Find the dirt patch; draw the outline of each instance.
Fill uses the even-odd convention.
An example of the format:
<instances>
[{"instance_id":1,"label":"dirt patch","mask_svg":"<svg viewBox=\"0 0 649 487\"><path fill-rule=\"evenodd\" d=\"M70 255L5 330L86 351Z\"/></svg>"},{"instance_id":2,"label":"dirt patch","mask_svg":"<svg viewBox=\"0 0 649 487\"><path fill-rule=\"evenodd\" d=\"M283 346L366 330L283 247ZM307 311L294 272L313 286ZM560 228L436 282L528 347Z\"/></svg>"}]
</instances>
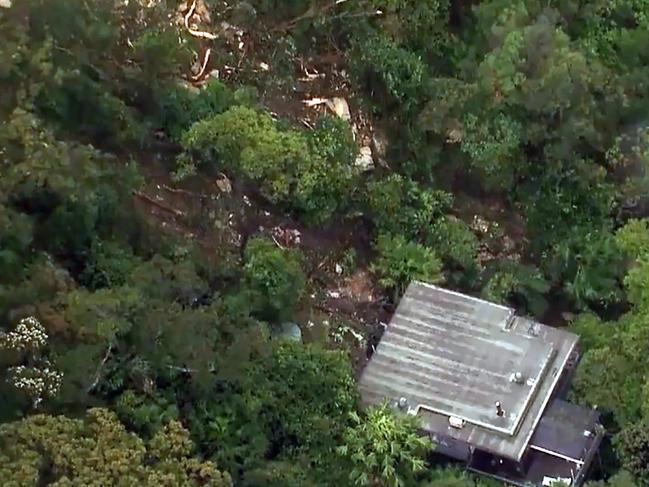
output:
<instances>
[{"instance_id":1,"label":"dirt patch","mask_svg":"<svg viewBox=\"0 0 649 487\"><path fill-rule=\"evenodd\" d=\"M354 219L338 222L328 227L309 228L257 200L254 195L243 194L237 195L223 191L216 180L203 176L195 176L181 182L175 182L170 178L166 164L158 158L148 157L140 164L146 184L133 196L137 210L148 224L153 225L166 235L187 239L196 243L210 259L240 259L245 242L253 235L264 235L273 240L279 247L299 249L304 256L304 267L308 277L308 293L296 317L308 340L319 341L326 338L327 342L350 350L354 365L360 369L364 364L372 345L377 343L376 330L389 320L391 310L367 265L370 254L370 233L363 221Z\"/></svg>"}]
</instances>

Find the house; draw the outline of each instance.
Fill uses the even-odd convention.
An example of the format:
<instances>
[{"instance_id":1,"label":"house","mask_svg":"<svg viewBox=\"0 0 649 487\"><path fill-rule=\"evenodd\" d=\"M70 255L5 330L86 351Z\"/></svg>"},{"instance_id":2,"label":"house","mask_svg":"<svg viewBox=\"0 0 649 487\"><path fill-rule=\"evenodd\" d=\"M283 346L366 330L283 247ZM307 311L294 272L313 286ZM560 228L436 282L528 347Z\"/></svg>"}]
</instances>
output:
<instances>
[{"instance_id":1,"label":"house","mask_svg":"<svg viewBox=\"0 0 649 487\"><path fill-rule=\"evenodd\" d=\"M557 479L576 487L584 480L604 434L596 411L566 402L563 397L579 357L577 335L515 315L513 309L420 282L412 282L408 288L359 381L361 397L365 406L378 405L388 401L398 412L419 416L424 431L437 445L436 451L465 463L470 470L516 485L548 485Z\"/></svg>"}]
</instances>

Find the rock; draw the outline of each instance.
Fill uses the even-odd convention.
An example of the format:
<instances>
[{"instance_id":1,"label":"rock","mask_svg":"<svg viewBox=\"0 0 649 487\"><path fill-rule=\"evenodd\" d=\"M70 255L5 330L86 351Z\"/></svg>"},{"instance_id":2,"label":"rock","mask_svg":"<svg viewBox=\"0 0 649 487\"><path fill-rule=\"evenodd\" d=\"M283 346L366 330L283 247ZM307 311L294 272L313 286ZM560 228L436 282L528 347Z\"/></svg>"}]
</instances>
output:
<instances>
[{"instance_id":1,"label":"rock","mask_svg":"<svg viewBox=\"0 0 649 487\"><path fill-rule=\"evenodd\" d=\"M188 81L181 80L176 84L181 88L183 88L189 91L194 94L196 94L200 93L200 89L192 84L187 82Z\"/></svg>"},{"instance_id":2,"label":"rock","mask_svg":"<svg viewBox=\"0 0 649 487\"><path fill-rule=\"evenodd\" d=\"M388 141L387 137L384 132L378 129L375 129L372 134L371 145L371 149L374 156L375 162L380 165L387 166L385 159L387 152Z\"/></svg>"},{"instance_id":3,"label":"rock","mask_svg":"<svg viewBox=\"0 0 649 487\"><path fill-rule=\"evenodd\" d=\"M374 168L374 161L372 155L372 151L370 147L366 146L360 149L357 157L355 161L355 165L363 171L368 171Z\"/></svg>"},{"instance_id":4,"label":"rock","mask_svg":"<svg viewBox=\"0 0 649 487\"><path fill-rule=\"evenodd\" d=\"M232 189L230 181L225 175L221 175L216 181L216 184L220 191L224 192L225 193L230 193Z\"/></svg>"},{"instance_id":5,"label":"rock","mask_svg":"<svg viewBox=\"0 0 649 487\"><path fill-rule=\"evenodd\" d=\"M300 327L296 323L290 322L286 322L281 324L277 333L277 338L284 340L299 342L302 342L302 333Z\"/></svg>"},{"instance_id":6,"label":"rock","mask_svg":"<svg viewBox=\"0 0 649 487\"><path fill-rule=\"evenodd\" d=\"M346 121L351 120L351 115L348 103L344 98L338 97L334 97L325 101L325 103L329 109L342 119Z\"/></svg>"},{"instance_id":7,"label":"rock","mask_svg":"<svg viewBox=\"0 0 649 487\"><path fill-rule=\"evenodd\" d=\"M563 312L561 314L562 319L566 321L567 322L571 322L575 320L576 316L575 314L567 311Z\"/></svg>"}]
</instances>

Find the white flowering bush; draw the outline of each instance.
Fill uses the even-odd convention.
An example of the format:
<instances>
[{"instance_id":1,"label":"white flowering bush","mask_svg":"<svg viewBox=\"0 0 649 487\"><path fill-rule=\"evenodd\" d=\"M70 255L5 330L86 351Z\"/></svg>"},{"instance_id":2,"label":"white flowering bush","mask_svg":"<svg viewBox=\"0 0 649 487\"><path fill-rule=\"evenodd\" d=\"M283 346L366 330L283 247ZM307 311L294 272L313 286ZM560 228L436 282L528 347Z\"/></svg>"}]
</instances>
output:
<instances>
[{"instance_id":1,"label":"white flowering bush","mask_svg":"<svg viewBox=\"0 0 649 487\"><path fill-rule=\"evenodd\" d=\"M52 368L49 362L43 362L43 368L20 366L12 367L8 369L8 380L11 385L32 399L35 408L46 398L54 397L60 390L63 374Z\"/></svg>"},{"instance_id":2,"label":"white flowering bush","mask_svg":"<svg viewBox=\"0 0 649 487\"><path fill-rule=\"evenodd\" d=\"M40 322L34 317L28 317L21 320L14 330L6 333L0 332L0 351L19 353L21 364L9 367L6 372L8 383L31 399L34 407L42 403L44 399L54 397L60 390L63 374L55 369L48 359L42 357L41 352L46 347L48 338L47 332Z\"/></svg>"},{"instance_id":3,"label":"white flowering bush","mask_svg":"<svg viewBox=\"0 0 649 487\"><path fill-rule=\"evenodd\" d=\"M47 343L48 336L45 329L37 319L33 317L28 317L21 320L14 331L7 333L0 333L0 349L11 350L19 352L28 351L37 352L43 348Z\"/></svg>"}]
</instances>

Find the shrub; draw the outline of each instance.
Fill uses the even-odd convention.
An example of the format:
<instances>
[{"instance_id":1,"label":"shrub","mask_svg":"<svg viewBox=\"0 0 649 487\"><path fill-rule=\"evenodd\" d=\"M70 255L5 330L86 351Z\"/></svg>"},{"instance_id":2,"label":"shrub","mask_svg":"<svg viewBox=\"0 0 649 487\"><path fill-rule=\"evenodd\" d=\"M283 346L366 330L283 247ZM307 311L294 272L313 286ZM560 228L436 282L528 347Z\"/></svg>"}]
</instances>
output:
<instances>
[{"instance_id":1,"label":"shrub","mask_svg":"<svg viewBox=\"0 0 649 487\"><path fill-rule=\"evenodd\" d=\"M257 183L263 196L272 202L293 210L304 217L307 223L320 224L328 219L348 201L355 177L352 161L355 154L350 141L350 134L338 122L324 121L311 137L307 137L304 133L293 130L281 130L268 114L257 112L247 107L235 106L224 113L195 123L181 138L185 152L179 160L179 174L191 173L196 163L208 169L223 168Z\"/></svg>"},{"instance_id":2,"label":"shrub","mask_svg":"<svg viewBox=\"0 0 649 487\"><path fill-rule=\"evenodd\" d=\"M438 220L432 225L427 241L428 246L435 248L438 253L444 260L456 265L458 265L464 269L469 269L475 266L479 243L478 239L466 223L452 216L444 216Z\"/></svg>"},{"instance_id":3,"label":"shrub","mask_svg":"<svg viewBox=\"0 0 649 487\"><path fill-rule=\"evenodd\" d=\"M552 252L552 258L546 261L550 266L550 274L562 281L567 295L574 300L577 307L586 308L591 304L604 305L610 305L620 302L623 298L623 293L621 287L622 279L623 259L616 244L614 236L606 230L601 230L585 228L574 228L572 236L556 244Z\"/></svg>"},{"instance_id":4,"label":"shrub","mask_svg":"<svg viewBox=\"0 0 649 487\"><path fill-rule=\"evenodd\" d=\"M165 91L157 97L158 113L156 123L173 141L180 141L183 133L189 129L192 124L200 120L214 116L224 112L234 105L248 106L253 107L256 103L256 95L248 88L242 88L233 91L220 81L211 79L200 92L194 93L182 86L177 86L170 88L166 87Z\"/></svg>"},{"instance_id":5,"label":"shrub","mask_svg":"<svg viewBox=\"0 0 649 487\"><path fill-rule=\"evenodd\" d=\"M424 2L417 0L372 0L372 6L383 12L382 30L388 33L395 39L402 42L412 49L438 55L448 37L448 18L449 0L429 0Z\"/></svg>"},{"instance_id":6,"label":"shrub","mask_svg":"<svg viewBox=\"0 0 649 487\"><path fill-rule=\"evenodd\" d=\"M338 448L339 454L348 460L352 466L349 476L351 483L358 486L370 486L379 485L391 487L403 487L407 485L415 485L415 475L425 469L425 456L431 451L433 446L430 440L419 435L417 418L411 417L396 417L387 405L382 407L370 409L364 418L355 413L351 414L352 426L345 431L343 444Z\"/></svg>"},{"instance_id":7,"label":"shrub","mask_svg":"<svg viewBox=\"0 0 649 487\"><path fill-rule=\"evenodd\" d=\"M407 241L403 236L395 236L383 234L378 237L376 248L379 254L376 261L372 266L372 271L378 275L380 284L388 289L393 291L395 299L403 293L411 280L420 280L432 283L436 283L442 281L442 263L434 251L419 244Z\"/></svg>"},{"instance_id":8,"label":"shrub","mask_svg":"<svg viewBox=\"0 0 649 487\"><path fill-rule=\"evenodd\" d=\"M128 277L140 261L133 253L131 248L115 241L106 241L94 240L91 246L88 257L85 263L85 267L80 277L81 282L87 287L91 289L97 289L105 287L117 287L125 284Z\"/></svg>"},{"instance_id":9,"label":"shrub","mask_svg":"<svg viewBox=\"0 0 649 487\"><path fill-rule=\"evenodd\" d=\"M424 92L427 69L421 58L416 54L401 47L395 42L386 37L376 35L357 43L354 48L352 72L361 83L367 85L369 92L377 94L380 98L376 100L379 105L390 109L396 106L405 111L415 108L421 102Z\"/></svg>"},{"instance_id":10,"label":"shrub","mask_svg":"<svg viewBox=\"0 0 649 487\"><path fill-rule=\"evenodd\" d=\"M175 404L173 404L160 395L156 395L151 397L139 394L132 390L126 390L119 398L115 407L116 412L120 420L128 427L135 430L139 436L146 438L150 438L157 432L162 430L167 423L172 420L178 420L179 413Z\"/></svg>"},{"instance_id":11,"label":"shrub","mask_svg":"<svg viewBox=\"0 0 649 487\"><path fill-rule=\"evenodd\" d=\"M377 180L370 183L368 189L368 212L380 233L391 233L404 235L409 239L415 240L419 238L427 231L430 224L452 205L452 196L446 192L434 190L426 190L416 183L397 174L393 174L382 180Z\"/></svg>"},{"instance_id":12,"label":"shrub","mask_svg":"<svg viewBox=\"0 0 649 487\"><path fill-rule=\"evenodd\" d=\"M245 251L244 280L247 287L253 292L256 310L263 319L273 322L278 322L290 318L304 290L305 284L305 277L300 265L300 259L296 253L278 248L273 242L262 238L255 238L248 242Z\"/></svg>"},{"instance_id":13,"label":"shrub","mask_svg":"<svg viewBox=\"0 0 649 487\"><path fill-rule=\"evenodd\" d=\"M621 431L615 439L616 447L620 454L623 468L627 471L633 474L638 484L644 486L649 485L649 420L645 420L628 426Z\"/></svg>"},{"instance_id":14,"label":"shrub","mask_svg":"<svg viewBox=\"0 0 649 487\"><path fill-rule=\"evenodd\" d=\"M615 239L618 248L624 252L630 259L638 259L649 253L649 220L644 219L640 220L635 219L629 221L621 228L616 232Z\"/></svg>"},{"instance_id":15,"label":"shrub","mask_svg":"<svg viewBox=\"0 0 649 487\"><path fill-rule=\"evenodd\" d=\"M314 130L309 133L309 140L313 153L319 155L321 158L342 166L352 168L358 151L349 123L338 117L326 116L319 119Z\"/></svg>"},{"instance_id":16,"label":"shrub","mask_svg":"<svg viewBox=\"0 0 649 487\"><path fill-rule=\"evenodd\" d=\"M523 265L513 261L502 261L489 266L482 277L485 283L482 289L482 296L487 300L503 304L520 306L537 317L543 314L547 308L547 302L544 295L550 290L550 286L538 269L532 266Z\"/></svg>"}]
</instances>

